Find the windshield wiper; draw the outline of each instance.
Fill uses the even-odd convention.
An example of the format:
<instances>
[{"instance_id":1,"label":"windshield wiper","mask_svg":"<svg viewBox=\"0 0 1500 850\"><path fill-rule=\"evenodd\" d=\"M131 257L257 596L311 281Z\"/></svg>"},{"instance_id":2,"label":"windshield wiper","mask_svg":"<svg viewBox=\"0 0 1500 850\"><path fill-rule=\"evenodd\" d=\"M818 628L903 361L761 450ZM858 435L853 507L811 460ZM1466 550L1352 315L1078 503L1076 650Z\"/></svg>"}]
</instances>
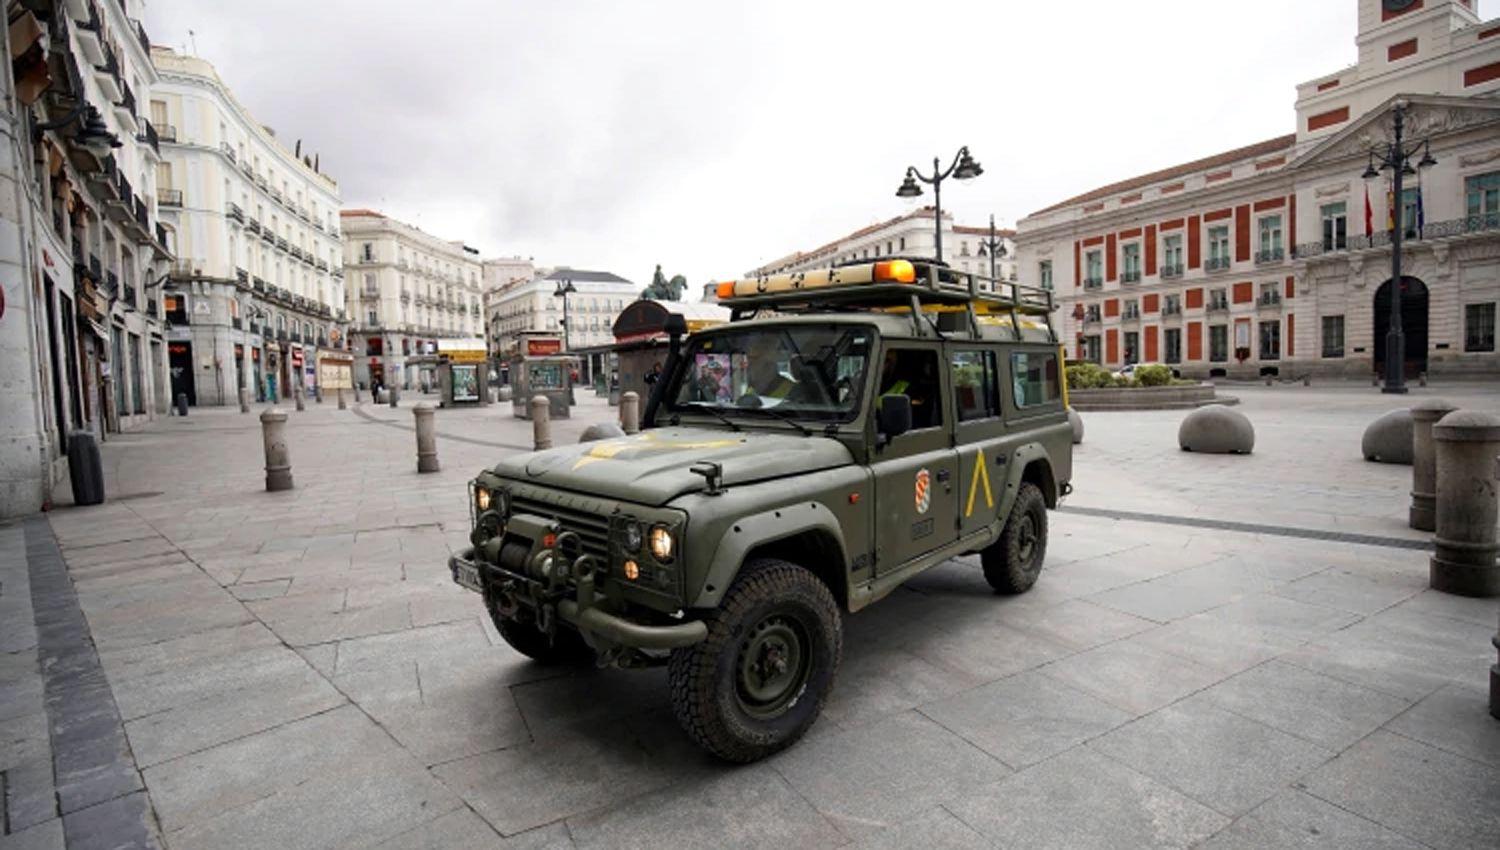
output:
<instances>
[{"instance_id":1,"label":"windshield wiper","mask_svg":"<svg viewBox=\"0 0 1500 850\"><path fill-rule=\"evenodd\" d=\"M806 436L813 436L813 431L799 422L791 415L772 408L761 407L757 408L751 407L735 407L736 412L764 414L788 423L794 426Z\"/></svg>"},{"instance_id":2,"label":"windshield wiper","mask_svg":"<svg viewBox=\"0 0 1500 850\"><path fill-rule=\"evenodd\" d=\"M723 413L719 407L710 405L700 402L689 402L685 405L695 410L702 410L710 413L731 429L736 432L742 431L741 426Z\"/></svg>"}]
</instances>

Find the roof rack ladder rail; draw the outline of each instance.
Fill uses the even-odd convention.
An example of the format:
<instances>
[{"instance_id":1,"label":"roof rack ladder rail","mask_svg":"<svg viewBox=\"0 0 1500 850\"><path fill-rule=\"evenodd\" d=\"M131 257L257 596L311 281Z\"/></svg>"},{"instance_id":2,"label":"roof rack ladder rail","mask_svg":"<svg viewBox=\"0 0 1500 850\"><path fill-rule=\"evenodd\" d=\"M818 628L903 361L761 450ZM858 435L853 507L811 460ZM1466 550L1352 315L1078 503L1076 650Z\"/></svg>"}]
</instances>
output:
<instances>
[{"instance_id":1,"label":"roof rack ladder rail","mask_svg":"<svg viewBox=\"0 0 1500 850\"><path fill-rule=\"evenodd\" d=\"M974 303L979 297L978 277L973 273L969 273L968 278L969 300L966 306L966 311L969 322L970 332L973 339L977 340L983 337Z\"/></svg>"},{"instance_id":2,"label":"roof rack ladder rail","mask_svg":"<svg viewBox=\"0 0 1500 850\"><path fill-rule=\"evenodd\" d=\"M924 330L921 319L923 315L921 302L919 294L913 293L910 295L911 315L913 324L914 334L918 337L925 336Z\"/></svg>"},{"instance_id":3,"label":"roof rack ladder rail","mask_svg":"<svg viewBox=\"0 0 1500 850\"><path fill-rule=\"evenodd\" d=\"M1011 301L1009 306L1009 310L1012 326L1013 335L1016 341L1022 341L1023 335L1020 318L1016 308L1020 298L1019 285L1015 283L1011 283Z\"/></svg>"}]
</instances>

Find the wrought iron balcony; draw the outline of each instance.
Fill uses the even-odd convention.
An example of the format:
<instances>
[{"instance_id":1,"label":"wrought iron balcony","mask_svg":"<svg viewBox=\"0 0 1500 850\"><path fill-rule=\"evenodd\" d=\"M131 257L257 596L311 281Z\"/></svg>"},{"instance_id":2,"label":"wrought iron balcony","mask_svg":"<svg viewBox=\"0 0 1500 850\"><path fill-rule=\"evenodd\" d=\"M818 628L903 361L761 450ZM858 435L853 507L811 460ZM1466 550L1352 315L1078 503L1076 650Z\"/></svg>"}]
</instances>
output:
<instances>
[{"instance_id":1,"label":"wrought iron balcony","mask_svg":"<svg viewBox=\"0 0 1500 850\"><path fill-rule=\"evenodd\" d=\"M246 269L238 267L236 269L236 278L239 283L243 285L249 285L249 275Z\"/></svg>"},{"instance_id":2,"label":"wrought iron balcony","mask_svg":"<svg viewBox=\"0 0 1500 850\"><path fill-rule=\"evenodd\" d=\"M1171 303L1163 305L1161 312L1162 317L1179 316L1182 314L1182 308L1180 304L1169 304Z\"/></svg>"},{"instance_id":3,"label":"wrought iron balcony","mask_svg":"<svg viewBox=\"0 0 1500 850\"><path fill-rule=\"evenodd\" d=\"M226 216L231 220L243 223L245 220L245 216L241 207L232 201L227 204Z\"/></svg>"},{"instance_id":4,"label":"wrought iron balcony","mask_svg":"<svg viewBox=\"0 0 1500 850\"><path fill-rule=\"evenodd\" d=\"M1086 325L1102 323L1102 315L1097 311L1090 311L1085 314L1082 322Z\"/></svg>"},{"instance_id":5,"label":"wrought iron balcony","mask_svg":"<svg viewBox=\"0 0 1500 850\"><path fill-rule=\"evenodd\" d=\"M1165 264L1159 267L1159 274L1162 279L1171 279L1180 278L1183 274L1184 268L1182 264L1179 263L1175 264Z\"/></svg>"},{"instance_id":6,"label":"wrought iron balcony","mask_svg":"<svg viewBox=\"0 0 1500 850\"><path fill-rule=\"evenodd\" d=\"M176 143L178 139L177 129L174 125L164 124L158 130L158 137L160 142L172 143Z\"/></svg>"},{"instance_id":7,"label":"wrought iron balcony","mask_svg":"<svg viewBox=\"0 0 1500 850\"><path fill-rule=\"evenodd\" d=\"M1225 270L1229 269L1232 265L1232 260L1228 255L1217 257L1210 257L1205 264L1206 270L1211 272Z\"/></svg>"},{"instance_id":8,"label":"wrought iron balcony","mask_svg":"<svg viewBox=\"0 0 1500 850\"><path fill-rule=\"evenodd\" d=\"M1087 290L1095 290L1102 289L1103 285L1103 278L1091 277L1084 280L1084 288Z\"/></svg>"},{"instance_id":9,"label":"wrought iron balcony","mask_svg":"<svg viewBox=\"0 0 1500 850\"><path fill-rule=\"evenodd\" d=\"M1273 249L1257 251L1255 255L1255 262L1258 264L1266 264L1280 262L1285 259L1284 249L1279 248L1273 248Z\"/></svg>"},{"instance_id":10,"label":"wrought iron balcony","mask_svg":"<svg viewBox=\"0 0 1500 850\"><path fill-rule=\"evenodd\" d=\"M1206 308L1208 312L1227 312L1230 308L1227 300L1211 300Z\"/></svg>"},{"instance_id":11,"label":"wrought iron balcony","mask_svg":"<svg viewBox=\"0 0 1500 850\"><path fill-rule=\"evenodd\" d=\"M220 148L222 153L233 163L237 161L237 154L233 147L227 142L221 142Z\"/></svg>"},{"instance_id":12,"label":"wrought iron balcony","mask_svg":"<svg viewBox=\"0 0 1500 850\"><path fill-rule=\"evenodd\" d=\"M1139 307L1127 307L1123 312L1122 318L1125 320L1139 320L1141 317L1141 313Z\"/></svg>"},{"instance_id":13,"label":"wrought iron balcony","mask_svg":"<svg viewBox=\"0 0 1500 850\"><path fill-rule=\"evenodd\" d=\"M265 280L257 275L252 278L252 287L254 291L264 293L266 290L267 285Z\"/></svg>"},{"instance_id":14,"label":"wrought iron balcony","mask_svg":"<svg viewBox=\"0 0 1500 850\"><path fill-rule=\"evenodd\" d=\"M164 248L168 248L168 230L160 223L155 224L155 231L157 242Z\"/></svg>"},{"instance_id":15,"label":"wrought iron balcony","mask_svg":"<svg viewBox=\"0 0 1500 850\"><path fill-rule=\"evenodd\" d=\"M157 193L158 204L163 207L172 207L181 208L183 205L183 195L182 190L158 188Z\"/></svg>"},{"instance_id":16,"label":"wrought iron balcony","mask_svg":"<svg viewBox=\"0 0 1500 850\"><path fill-rule=\"evenodd\" d=\"M1282 302L1282 298L1279 292L1271 291L1262 293L1259 297L1258 302L1258 307L1279 307Z\"/></svg>"},{"instance_id":17,"label":"wrought iron balcony","mask_svg":"<svg viewBox=\"0 0 1500 850\"><path fill-rule=\"evenodd\" d=\"M148 119L142 117L138 119L141 128L137 135L137 141L149 146L159 157L160 153L160 138L156 129Z\"/></svg>"},{"instance_id":18,"label":"wrought iron balcony","mask_svg":"<svg viewBox=\"0 0 1500 850\"><path fill-rule=\"evenodd\" d=\"M1121 279L1123 283L1139 283L1142 277L1140 269L1134 269L1121 272Z\"/></svg>"}]
</instances>

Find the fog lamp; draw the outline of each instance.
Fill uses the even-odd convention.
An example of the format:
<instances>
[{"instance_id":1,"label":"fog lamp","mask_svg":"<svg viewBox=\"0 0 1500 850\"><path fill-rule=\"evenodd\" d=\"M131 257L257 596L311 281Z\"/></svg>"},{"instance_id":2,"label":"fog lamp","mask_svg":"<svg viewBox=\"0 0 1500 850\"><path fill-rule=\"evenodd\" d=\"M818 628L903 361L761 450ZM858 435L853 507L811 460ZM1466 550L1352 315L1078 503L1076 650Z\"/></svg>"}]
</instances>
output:
<instances>
[{"instance_id":1,"label":"fog lamp","mask_svg":"<svg viewBox=\"0 0 1500 850\"><path fill-rule=\"evenodd\" d=\"M639 566L635 560L626 560L623 565L623 571L624 575L627 580L634 581L638 579L640 573Z\"/></svg>"}]
</instances>

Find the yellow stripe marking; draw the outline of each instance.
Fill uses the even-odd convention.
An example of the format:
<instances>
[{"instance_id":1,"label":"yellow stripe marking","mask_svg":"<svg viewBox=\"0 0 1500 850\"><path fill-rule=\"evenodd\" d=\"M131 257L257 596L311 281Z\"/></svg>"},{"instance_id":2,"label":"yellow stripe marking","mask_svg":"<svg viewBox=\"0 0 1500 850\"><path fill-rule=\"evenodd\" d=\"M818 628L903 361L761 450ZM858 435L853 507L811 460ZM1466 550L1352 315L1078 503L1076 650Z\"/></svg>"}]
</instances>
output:
<instances>
[{"instance_id":1,"label":"yellow stripe marking","mask_svg":"<svg viewBox=\"0 0 1500 850\"><path fill-rule=\"evenodd\" d=\"M980 482L983 482L985 498L987 507L991 509L995 507L991 484L989 478L984 450L980 449L977 456L976 468L972 477L970 491L968 495L965 518L972 517L976 496Z\"/></svg>"}]
</instances>

